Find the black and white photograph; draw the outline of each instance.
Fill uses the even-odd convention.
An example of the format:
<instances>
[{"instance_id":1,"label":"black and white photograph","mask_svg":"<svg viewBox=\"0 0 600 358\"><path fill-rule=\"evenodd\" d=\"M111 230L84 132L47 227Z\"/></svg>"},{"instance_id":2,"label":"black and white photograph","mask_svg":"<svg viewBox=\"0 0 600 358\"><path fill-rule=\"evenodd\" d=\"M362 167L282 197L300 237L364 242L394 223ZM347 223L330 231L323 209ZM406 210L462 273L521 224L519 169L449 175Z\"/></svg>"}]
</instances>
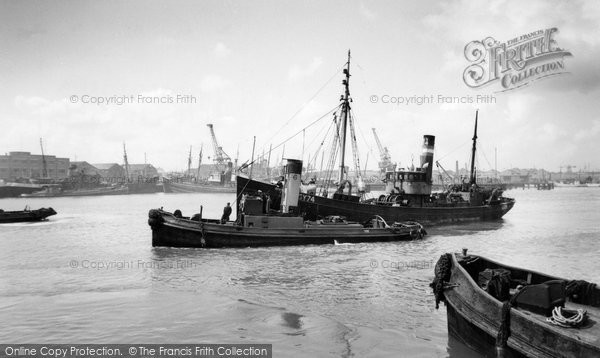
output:
<instances>
[{"instance_id":1,"label":"black and white photograph","mask_svg":"<svg viewBox=\"0 0 600 358\"><path fill-rule=\"evenodd\" d=\"M0 357L39 358L223 358L320 357L575 358L600 356L600 171L600 2L592 0L317 1L235 0L0 0Z\"/></svg>"}]
</instances>

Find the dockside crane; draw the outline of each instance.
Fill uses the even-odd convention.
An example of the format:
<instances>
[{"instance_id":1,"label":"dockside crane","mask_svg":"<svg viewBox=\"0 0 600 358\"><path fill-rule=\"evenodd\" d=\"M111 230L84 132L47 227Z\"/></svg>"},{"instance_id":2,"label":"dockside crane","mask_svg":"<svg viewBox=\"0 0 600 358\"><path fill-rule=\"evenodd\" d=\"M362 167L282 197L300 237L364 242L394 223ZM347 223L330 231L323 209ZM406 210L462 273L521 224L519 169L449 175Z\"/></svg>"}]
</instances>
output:
<instances>
[{"instance_id":1,"label":"dockside crane","mask_svg":"<svg viewBox=\"0 0 600 358\"><path fill-rule=\"evenodd\" d=\"M381 172L384 173L389 170L393 171L395 169L395 165L392 163L388 148L383 146L376 132L376 128L372 128L373 133L380 153L380 160L378 164Z\"/></svg>"},{"instance_id":2,"label":"dockside crane","mask_svg":"<svg viewBox=\"0 0 600 358\"><path fill-rule=\"evenodd\" d=\"M436 163L435 163L439 170L440 168L442 172L443 172L450 182L451 183L454 179L444 168L439 162L440 161L436 161ZM440 171L440 179L443 185L445 186L446 184L444 179L444 175L443 177Z\"/></svg>"},{"instance_id":3,"label":"dockside crane","mask_svg":"<svg viewBox=\"0 0 600 358\"><path fill-rule=\"evenodd\" d=\"M219 144L216 137L213 126L212 124L207 124L210 130L213 144L213 147L215 154L213 158L213 161L220 172L225 172L228 167L228 163L231 163L231 158L227 155Z\"/></svg>"}]
</instances>

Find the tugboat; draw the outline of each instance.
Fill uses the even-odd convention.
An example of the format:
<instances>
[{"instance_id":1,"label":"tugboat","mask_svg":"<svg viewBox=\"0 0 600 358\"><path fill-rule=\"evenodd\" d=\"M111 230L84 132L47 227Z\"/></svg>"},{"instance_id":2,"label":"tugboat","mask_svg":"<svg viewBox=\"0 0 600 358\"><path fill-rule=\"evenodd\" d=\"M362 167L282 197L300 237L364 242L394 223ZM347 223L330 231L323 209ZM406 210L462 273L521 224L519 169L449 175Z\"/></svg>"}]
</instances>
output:
<instances>
[{"instance_id":1,"label":"tugboat","mask_svg":"<svg viewBox=\"0 0 600 358\"><path fill-rule=\"evenodd\" d=\"M421 166L412 170L399 170L387 172L385 180L387 195L365 200L359 180L358 189L352 194L352 186L345 176L344 156L345 150L347 123L353 131L353 120L350 106L351 100L349 87L350 77L350 53L348 53L348 61L344 70L345 77L343 81L344 91L339 108L340 114L336 126L340 128L339 139L341 159L337 192L332 195L328 192L328 183L323 187L320 193L314 192L300 193L299 210L306 219L313 220L332 215L342 215L351 220L362 222L374 216L379 216L389 222L402 221L415 221L426 224L434 224L472 220L492 220L499 219L515 205L514 199L502 196L502 188L483 187L478 185L476 179L475 157L477 134L477 121L478 111L476 114L472 153L470 182L458 185L445 192L432 194L432 177L435 136L425 134L421 158ZM239 177L238 185L249 190L260 188L276 195L275 186ZM352 134L353 146L356 137Z\"/></svg>"},{"instance_id":2,"label":"tugboat","mask_svg":"<svg viewBox=\"0 0 600 358\"><path fill-rule=\"evenodd\" d=\"M288 159L285 169L285 182L280 190L279 200L275 200L261 190L238 192L238 216L236 222L213 219L203 219L201 213L195 215L191 218L182 216L178 209L173 214L160 209L150 209L148 223L152 230L152 246L158 246L215 248L301 245L370 242L390 241L419 239L425 235L425 231L419 223L413 222L388 224L380 217L371 218L363 223L350 222L339 216L333 216L317 221L305 221L298 213L298 205L302 168L302 161ZM271 210L271 207L280 207L280 210Z\"/></svg>"},{"instance_id":3,"label":"tugboat","mask_svg":"<svg viewBox=\"0 0 600 358\"><path fill-rule=\"evenodd\" d=\"M50 216L58 214L53 208L42 208L35 210L30 210L28 206L22 211L5 211L0 208L0 223L8 223L25 222L42 221L46 220Z\"/></svg>"}]
</instances>

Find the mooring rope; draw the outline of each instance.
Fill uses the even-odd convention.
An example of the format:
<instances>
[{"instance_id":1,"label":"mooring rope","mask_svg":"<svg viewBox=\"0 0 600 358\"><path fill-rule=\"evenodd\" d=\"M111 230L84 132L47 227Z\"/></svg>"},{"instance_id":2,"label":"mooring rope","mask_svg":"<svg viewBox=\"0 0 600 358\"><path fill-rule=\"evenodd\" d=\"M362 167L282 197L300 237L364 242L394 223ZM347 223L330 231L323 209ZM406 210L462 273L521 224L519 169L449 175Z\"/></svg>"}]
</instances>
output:
<instances>
[{"instance_id":1,"label":"mooring rope","mask_svg":"<svg viewBox=\"0 0 600 358\"><path fill-rule=\"evenodd\" d=\"M445 302L444 291L444 283L449 281L451 276L452 258L450 253L442 254L435 267L435 276L433 282L429 285L432 287L436 302L436 309L438 309L441 301Z\"/></svg>"}]
</instances>

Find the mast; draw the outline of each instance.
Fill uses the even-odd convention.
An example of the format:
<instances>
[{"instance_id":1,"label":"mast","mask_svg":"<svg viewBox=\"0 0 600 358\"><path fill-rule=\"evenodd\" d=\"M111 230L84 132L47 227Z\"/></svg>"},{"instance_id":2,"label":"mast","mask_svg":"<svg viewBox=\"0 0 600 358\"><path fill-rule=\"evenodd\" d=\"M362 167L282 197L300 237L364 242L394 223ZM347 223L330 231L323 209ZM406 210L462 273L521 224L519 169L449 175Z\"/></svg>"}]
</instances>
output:
<instances>
[{"instance_id":1,"label":"mast","mask_svg":"<svg viewBox=\"0 0 600 358\"><path fill-rule=\"evenodd\" d=\"M129 167L127 155L126 150L126 146L124 141L123 145L124 155L124 163L126 178L127 181L129 181Z\"/></svg>"},{"instance_id":2,"label":"mast","mask_svg":"<svg viewBox=\"0 0 600 358\"><path fill-rule=\"evenodd\" d=\"M201 179L200 178L200 170L202 162L203 148L203 143L201 143L201 148L199 154L199 159L197 173L197 180Z\"/></svg>"},{"instance_id":3,"label":"mast","mask_svg":"<svg viewBox=\"0 0 600 358\"><path fill-rule=\"evenodd\" d=\"M272 148L272 144L271 144L269 149L267 162L267 166L266 170L267 178L271 179L270 178L270 163Z\"/></svg>"},{"instance_id":4,"label":"mast","mask_svg":"<svg viewBox=\"0 0 600 358\"><path fill-rule=\"evenodd\" d=\"M191 168L192 156L191 154L192 150L192 146L190 146L189 154L188 158L188 162L187 175L189 178L191 175Z\"/></svg>"},{"instance_id":5,"label":"mast","mask_svg":"<svg viewBox=\"0 0 600 358\"><path fill-rule=\"evenodd\" d=\"M237 172L239 168L239 166L238 168L239 152L239 142L238 144L236 154L236 156L234 162L234 167Z\"/></svg>"},{"instance_id":6,"label":"mast","mask_svg":"<svg viewBox=\"0 0 600 358\"><path fill-rule=\"evenodd\" d=\"M470 179L469 184L476 184L475 162L476 148L477 134L478 114L478 110L476 110L476 117L474 131L474 135L472 139L473 141L472 151L471 166Z\"/></svg>"},{"instance_id":7,"label":"mast","mask_svg":"<svg viewBox=\"0 0 600 358\"><path fill-rule=\"evenodd\" d=\"M40 142L42 158L43 168L42 174L43 178L47 178L48 177L47 164L44 152L43 146L43 142L42 138L40 138Z\"/></svg>"},{"instance_id":8,"label":"mast","mask_svg":"<svg viewBox=\"0 0 600 358\"><path fill-rule=\"evenodd\" d=\"M339 177L339 184L344 180L345 160L346 133L348 117L348 113L350 108L349 103L350 92L349 91L350 65L350 50L348 50L348 59L346 68L343 71L346 77L342 82L345 88L345 92L342 98L342 110L343 112L341 120L342 120L341 135L341 155Z\"/></svg>"},{"instance_id":9,"label":"mast","mask_svg":"<svg viewBox=\"0 0 600 358\"><path fill-rule=\"evenodd\" d=\"M252 155L251 160L251 164L249 178L252 179L253 166L254 158L255 144L256 140L256 136L254 136L253 143Z\"/></svg>"}]
</instances>

